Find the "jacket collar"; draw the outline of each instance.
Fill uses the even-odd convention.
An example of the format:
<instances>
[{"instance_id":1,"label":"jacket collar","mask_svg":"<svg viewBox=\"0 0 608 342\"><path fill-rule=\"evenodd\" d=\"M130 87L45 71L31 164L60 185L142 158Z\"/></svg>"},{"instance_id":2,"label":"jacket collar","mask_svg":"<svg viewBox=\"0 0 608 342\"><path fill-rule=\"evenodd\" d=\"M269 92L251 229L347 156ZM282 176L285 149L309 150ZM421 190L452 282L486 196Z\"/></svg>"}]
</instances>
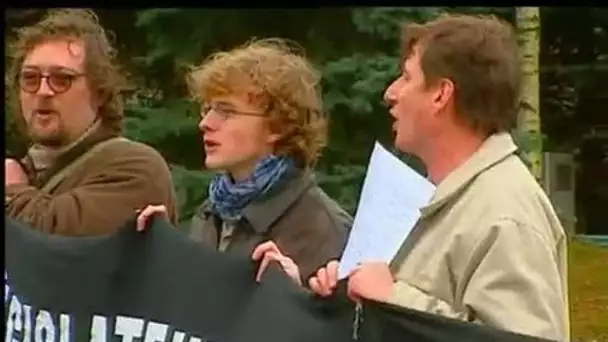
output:
<instances>
[{"instance_id":1,"label":"jacket collar","mask_svg":"<svg viewBox=\"0 0 608 342\"><path fill-rule=\"evenodd\" d=\"M63 150L54 157L51 163L40 170L36 170L35 162L32 158L31 151L22 160L26 167L26 171L31 179L29 180L36 186L42 186L55 174L78 158L96 144L120 135L118 133L99 123L93 126L76 142L70 145L70 147Z\"/></svg>"},{"instance_id":2,"label":"jacket collar","mask_svg":"<svg viewBox=\"0 0 608 342\"><path fill-rule=\"evenodd\" d=\"M480 148L467 160L452 172L442 181L438 185L429 205L421 209L422 216L428 216L437 210L450 199L461 191L480 174L506 158L515 152L517 148L510 134L505 132L492 135L484 141Z\"/></svg>"}]
</instances>

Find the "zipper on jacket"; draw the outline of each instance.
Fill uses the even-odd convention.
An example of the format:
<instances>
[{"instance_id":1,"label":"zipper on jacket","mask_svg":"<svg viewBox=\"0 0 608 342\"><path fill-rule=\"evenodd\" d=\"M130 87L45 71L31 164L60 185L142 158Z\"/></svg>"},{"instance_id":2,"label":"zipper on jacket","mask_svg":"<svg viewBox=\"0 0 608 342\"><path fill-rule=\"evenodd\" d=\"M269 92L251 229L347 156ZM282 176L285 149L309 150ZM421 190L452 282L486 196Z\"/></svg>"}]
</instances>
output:
<instances>
[{"instance_id":1,"label":"zipper on jacket","mask_svg":"<svg viewBox=\"0 0 608 342\"><path fill-rule=\"evenodd\" d=\"M359 340L359 331L363 320L362 313L362 306L361 302L357 302L356 304L353 325L353 336L352 336L354 340Z\"/></svg>"}]
</instances>

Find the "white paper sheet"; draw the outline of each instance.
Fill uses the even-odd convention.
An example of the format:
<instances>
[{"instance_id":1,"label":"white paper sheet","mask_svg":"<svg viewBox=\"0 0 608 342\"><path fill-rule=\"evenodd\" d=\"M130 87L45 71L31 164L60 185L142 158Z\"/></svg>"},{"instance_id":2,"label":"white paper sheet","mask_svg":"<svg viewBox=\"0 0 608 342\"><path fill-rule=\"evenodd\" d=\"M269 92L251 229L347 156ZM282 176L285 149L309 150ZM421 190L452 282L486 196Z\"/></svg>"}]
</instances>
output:
<instances>
[{"instance_id":1,"label":"white paper sheet","mask_svg":"<svg viewBox=\"0 0 608 342\"><path fill-rule=\"evenodd\" d=\"M434 185L388 151L376 141L369 163L352 229L338 269L339 280L347 277L358 264L367 261L384 262L389 263L397 252L399 248L420 217L420 209L428 204L435 190Z\"/></svg>"}]
</instances>

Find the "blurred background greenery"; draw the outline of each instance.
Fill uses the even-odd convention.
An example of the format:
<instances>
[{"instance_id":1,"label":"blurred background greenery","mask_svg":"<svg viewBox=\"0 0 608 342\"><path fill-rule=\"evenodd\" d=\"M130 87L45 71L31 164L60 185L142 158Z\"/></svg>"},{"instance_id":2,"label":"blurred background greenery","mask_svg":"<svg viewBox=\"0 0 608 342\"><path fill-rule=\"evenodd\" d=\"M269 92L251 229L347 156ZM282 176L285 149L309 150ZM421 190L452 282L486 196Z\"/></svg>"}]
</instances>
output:
<instances>
[{"instance_id":1,"label":"blurred background greenery","mask_svg":"<svg viewBox=\"0 0 608 342\"><path fill-rule=\"evenodd\" d=\"M388 147L392 146L391 122L381 99L382 91L397 74L402 23L426 21L442 12L493 13L517 25L516 7L335 7L312 9L132 9L127 10L95 9L103 25L114 34L122 64L133 85L127 92L126 136L149 144L159 150L170 164L180 205L180 217L186 221L205 197L210 176L202 167L203 154L197 123L198 107L187 99L184 78L185 66L201 61L212 52L237 46L254 37L281 37L297 41L323 73L323 93L326 110L331 119L329 144L317 169L317 177L322 187L354 214L369 154L376 139ZM539 72L540 88L538 94L541 120L538 135L515 134L524 151L533 150L536 139L542 142L542 151L564 152L574 156L576 164L576 229L579 233L608 234L608 172L606 168L608 139L608 10L604 8L580 7L541 7L540 11ZM14 38L13 29L36 22L45 13L45 9L5 9L5 45ZM14 129L9 109L5 106L5 139L7 151L23 151L25 147ZM584 337L597 336L597 326L586 330L580 319L575 319L578 331ZM424 174L424 167L415 157L403 155L405 161ZM602 303L608 313L608 299L604 291ZM606 319L600 329L608 330ZM11 57L5 53L5 65Z\"/></svg>"}]
</instances>

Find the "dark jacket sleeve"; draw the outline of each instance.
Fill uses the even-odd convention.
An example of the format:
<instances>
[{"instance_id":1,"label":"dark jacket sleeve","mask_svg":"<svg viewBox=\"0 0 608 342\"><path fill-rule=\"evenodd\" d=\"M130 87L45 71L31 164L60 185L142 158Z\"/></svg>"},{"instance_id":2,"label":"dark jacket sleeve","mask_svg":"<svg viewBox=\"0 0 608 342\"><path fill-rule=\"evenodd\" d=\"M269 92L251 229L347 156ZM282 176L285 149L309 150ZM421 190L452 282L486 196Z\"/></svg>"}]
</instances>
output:
<instances>
[{"instance_id":1,"label":"dark jacket sleeve","mask_svg":"<svg viewBox=\"0 0 608 342\"><path fill-rule=\"evenodd\" d=\"M338 260L344 250L352 222L352 218L332 201L327 202L315 197L306 196L290 209L290 213L286 217L287 222L281 223L281 233L275 232L274 240L283 253L292 258L299 267L303 283L307 285L310 277L316 274L317 270L332 260Z\"/></svg>"}]
</instances>

